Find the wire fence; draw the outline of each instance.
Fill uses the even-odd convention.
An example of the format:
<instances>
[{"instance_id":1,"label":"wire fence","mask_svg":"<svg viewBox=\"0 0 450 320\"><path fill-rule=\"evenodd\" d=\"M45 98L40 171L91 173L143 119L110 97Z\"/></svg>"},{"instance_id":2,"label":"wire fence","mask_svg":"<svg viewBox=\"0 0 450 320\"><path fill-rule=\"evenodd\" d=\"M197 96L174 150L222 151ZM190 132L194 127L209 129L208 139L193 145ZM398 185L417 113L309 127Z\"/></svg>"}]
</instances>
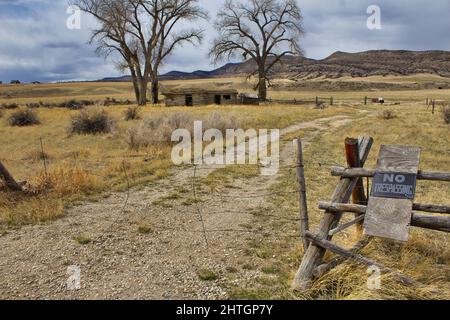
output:
<instances>
[{"instance_id":1,"label":"wire fence","mask_svg":"<svg viewBox=\"0 0 450 320\"><path fill-rule=\"evenodd\" d=\"M212 233L239 233L246 234L252 233L256 231L243 228L208 228L205 218L214 215L234 214L238 215L243 213L242 211L206 209L202 207L203 199L199 192L202 183L200 175L204 176L224 168L224 165L184 165L172 168L176 170L190 170L190 192L192 199L192 209L198 220L201 229L187 230L162 226L164 230L175 232L201 233L206 246L209 247L208 235ZM76 156L64 160L82 167L90 175L105 179L105 174L97 172L91 167L105 167L112 163L121 163L121 174L120 182L126 185L126 190L124 194L124 200L112 223L104 227L100 235L94 238L93 242L100 246L105 241L106 237L126 214L133 192L132 183L128 171L126 163L129 159L140 160L148 159L148 154L130 154L117 157L105 156L101 160L81 159ZM266 186L262 186L262 190L254 190L250 193L236 194L227 194L223 192L209 193L208 197L217 197L222 203L234 200L260 200L259 207L274 197L290 197L297 198L299 191L294 188L290 190L279 190L269 191ZM47 175L51 171L52 161L46 157L45 140L39 136L34 149L41 153L40 161L21 159L18 164L33 172L43 172ZM295 182L297 165L286 164L278 166L279 172L284 172L285 182ZM298 223L300 218L287 218L265 212L258 215L274 218L285 223ZM338 163L321 161L305 161L305 165L326 168L339 165ZM186 206L176 203L178 199L172 199L170 206L175 210L181 211ZM18 161L0 154L0 162L11 162L17 165ZM22 150L18 149L10 151L10 155ZM293 234L283 236L292 237L299 237Z\"/></svg>"}]
</instances>

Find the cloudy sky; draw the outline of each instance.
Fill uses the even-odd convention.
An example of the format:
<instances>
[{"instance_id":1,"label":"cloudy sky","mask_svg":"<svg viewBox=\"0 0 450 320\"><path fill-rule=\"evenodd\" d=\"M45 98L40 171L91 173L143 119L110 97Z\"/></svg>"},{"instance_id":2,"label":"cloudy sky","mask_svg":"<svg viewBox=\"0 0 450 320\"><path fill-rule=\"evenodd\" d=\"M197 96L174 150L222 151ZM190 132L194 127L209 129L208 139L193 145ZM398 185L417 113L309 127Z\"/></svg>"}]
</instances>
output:
<instances>
[{"instance_id":1,"label":"cloudy sky","mask_svg":"<svg viewBox=\"0 0 450 320\"><path fill-rule=\"evenodd\" d=\"M302 41L306 57L319 59L327 56L336 51L356 52L374 49L450 50L450 0L322 0L297 0L304 14L304 26L306 33ZM30 81L90 80L119 75L111 59L106 60L96 55L95 48L87 43L91 29L95 27L95 21L86 15L81 15L81 29L71 30L65 25L69 17L67 0L0 0L0 80L5 82L14 79ZM166 62L162 72L173 70L188 71L213 68L207 55L209 45L214 37L214 30L211 23L224 0L199 0L209 12L212 20L201 24L206 31L206 39L201 47L186 46L177 50ZM381 30L371 30L367 29L367 8L371 5L378 5L381 9Z\"/></svg>"}]
</instances>

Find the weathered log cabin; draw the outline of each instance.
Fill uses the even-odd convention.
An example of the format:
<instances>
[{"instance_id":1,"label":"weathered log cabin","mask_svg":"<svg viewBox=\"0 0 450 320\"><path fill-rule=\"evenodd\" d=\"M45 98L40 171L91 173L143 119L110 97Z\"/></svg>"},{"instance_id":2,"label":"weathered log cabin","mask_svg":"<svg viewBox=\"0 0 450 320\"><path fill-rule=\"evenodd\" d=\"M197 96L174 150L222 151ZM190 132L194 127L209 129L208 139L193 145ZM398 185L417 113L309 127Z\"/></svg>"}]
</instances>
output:
<instances>
[{"instance_id":1,"label":"weathered log cabin","mask_svg":"<svg viewBox=\"0 0 450 320\"><path fill-rule=\"evenodd\" d=\"M162 91L162 94L165 98L165 103L167 107L176 106L189 106L191 107L196 106L216 104L217 105L229 105L238 104L238 91L233 89L215 89L211 90L198 88L179 88L175 89L167 89Z\"/></svg>"}]
</instances>

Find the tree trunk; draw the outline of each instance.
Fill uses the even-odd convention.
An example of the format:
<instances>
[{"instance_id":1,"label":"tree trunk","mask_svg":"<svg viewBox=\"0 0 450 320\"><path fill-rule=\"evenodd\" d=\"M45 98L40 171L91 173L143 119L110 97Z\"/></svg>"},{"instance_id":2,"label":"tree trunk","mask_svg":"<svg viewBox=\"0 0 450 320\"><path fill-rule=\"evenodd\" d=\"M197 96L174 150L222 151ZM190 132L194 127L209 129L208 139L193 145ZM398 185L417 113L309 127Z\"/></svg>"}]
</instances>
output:
<instances>
[{"instance_id":1,"label":"tree trunk","mask_svg":"<svg viewBox=\"0 0 450 320\"><path fill-rule=\"evenodd\" d=\"M143 78L140 82L139 91L139 98L138 105L141 106L145 106L147 102L147 81L144 79Z\"/></svg>"},{"instance_id":2,"label":"tree trunk","mask_svg":"<svg viewBox=\"0 0 450 320\"><path fill-rule=\"evenodd\" d=\"M159 102L159 81L157 76L152 76L151 85L152 104L158 104Z\"/></svg>"},{"instance_id":3,"label":"tree trunk","mask_svg":"<svg viewBox=\"0 0 450 320\"><path fill-rule=\"evenodd\" d=\"M267 100L267 86L265 74L264 70L265 66L263 65L259 67L259 77L258 90L258 94L259 100L263 102Z\"/></svg>"},{"instance_id":4,"label":"tree trunk","mask_svg":"<svg viewBox=\"0 0 450 320\"><path fill-rule=\"evenodd\" d=\"M134 90L136 99L136 102L139 103L140 99L140 93L139 86L136 73L133 67L131 66L129 67L132 80Z\"/></svg>"}]
</instances>

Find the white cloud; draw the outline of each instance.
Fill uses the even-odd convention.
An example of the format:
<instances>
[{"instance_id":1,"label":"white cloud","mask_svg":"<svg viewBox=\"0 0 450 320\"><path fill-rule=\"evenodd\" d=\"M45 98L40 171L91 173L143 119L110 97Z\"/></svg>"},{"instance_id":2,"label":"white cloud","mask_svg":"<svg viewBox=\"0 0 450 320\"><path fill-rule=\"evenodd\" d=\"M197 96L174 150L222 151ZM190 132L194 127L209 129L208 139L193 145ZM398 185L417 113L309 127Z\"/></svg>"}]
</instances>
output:
<instances>
[{"instance_id":1,"label":"white cloud","mask_svg":"<svg viewBox=\"0 0 450 320\"><path fill-rule=\"evenodd\" d=\"M94 79L118 75L111 60L96 56L94 47L87 44L91 29L96 25L90 17L82 15L82 30L70 30L66 28L67 10L68 4L66 0L0 0L0 80L20 79L26 81L41 80L48 81L78 79ZM313 58L323 58L337 50L354 52L375 49L401 49L422 50L433 49L450 50L449 34L450 24L447 14L450 10L450 0L433 0L432 2L424 0L377 0L382 12L382 30L369 31L366 27L366 10L369 5L374 4L372 0L298 0L299 4L303 11L306 33L303 43L306 55ZM204 43L199 48L188 45L178 49L166 62L162 70L164 72L172 70L191 71L198 69L209 69L213 67L207 55L210 44L215 34L212 24L216 13L224 0L200 0L201 5L210 12L211 22L195 23L206 29L206 37Z\"/></svg>"}]
</instances>

